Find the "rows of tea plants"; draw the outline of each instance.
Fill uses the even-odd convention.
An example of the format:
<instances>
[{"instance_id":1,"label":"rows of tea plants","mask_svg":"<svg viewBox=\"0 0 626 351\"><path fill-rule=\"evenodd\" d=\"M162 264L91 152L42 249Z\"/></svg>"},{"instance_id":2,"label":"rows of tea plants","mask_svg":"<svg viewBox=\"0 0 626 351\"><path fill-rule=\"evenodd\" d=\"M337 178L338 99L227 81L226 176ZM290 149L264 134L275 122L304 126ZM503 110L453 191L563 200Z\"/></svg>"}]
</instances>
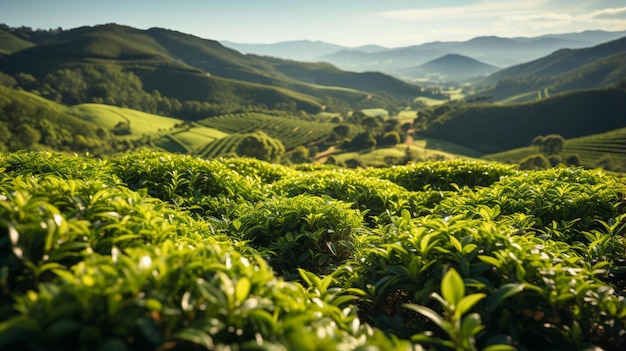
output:
<instances>
[{"instance_id":1,"label":"rows of tea plants","mask_svg":"<svg viewBox=\"0 0 626 351\"><path fill-rule=\"evenodd\" d=\"M249 113L233 114L208 118L197 122L198 124L223 131L229 133L251 133L261 130L271 137L279 140L284 144L286 151L292 149L299 145L304 145L321 140L331 133L335 124L324 122L303 121L299 119L255 113Z\"/></svg>"},{"instance_id":2,"label":"rows of tea plants","mask_svg":"<svg viewBox=\"0 0 626 351\"><path fill-rule=\"evenodd\" d=\"M216 158L229 156L236 155L237 146L240 144L243 139L250 134L233 133L229 135L229 136L212 141L206 144L206 145L194 152L194 154L207 159L212 159Z\"/></svg>"},{"instance_id":3,"label":"rows of tea plants","mask_svg":"<svg viewBox=\"0 0 626 351\"><path fill-rule=\"evenodd\" d=\"M293 168L245 158L214 160L157 152L141 152L102 159L48 152L0 153L0 349L57 350L555 350L586 349L620 350L626 348L626 182L600 171L571 168L521 172L511 166L487 162L455 161L418 163L384 169L351 170L310 165Z\"/></svg>"}]
</instances>

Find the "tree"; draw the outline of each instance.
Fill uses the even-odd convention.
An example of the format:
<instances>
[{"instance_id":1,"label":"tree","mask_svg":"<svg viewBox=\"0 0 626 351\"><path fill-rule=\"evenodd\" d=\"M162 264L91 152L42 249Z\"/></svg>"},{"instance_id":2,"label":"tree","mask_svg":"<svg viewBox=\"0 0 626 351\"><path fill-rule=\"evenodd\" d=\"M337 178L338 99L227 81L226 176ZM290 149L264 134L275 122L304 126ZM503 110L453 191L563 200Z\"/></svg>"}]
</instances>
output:
<instances>
[{"instance_id":1,"label":"tree","mask_svg":"<svg viewBox=\"0 0 626 351\"><path fill-rule=\"evenodd\" d=\"M379 145L384 146L394 146L400 143L401 142L401 138L398 132L394 131L390 131L392 132L385 133L382 137L380 141Z\"/></svg>"},{"instance_id":2,"label":"tree","mask_svg":"<svg viewBox=\"0 0 626 351\"><path fill-rule=\"evenodd\" d=\"M532 155L527 157L520 161L519 168L523 170L546 169L550 167L550 161L542 154Z\"/></svg>"},{"instance_id":3,"label":"tree","mask_svg":"<svg viewBox=\"0 0 626 351\"><path fill-rule=\"evenodd\" d=\"M560 154L563 150L565 141L561 135L555 134L551 134L546 136L537 136L531 141L531 145L537 147L539 152L547 156Z\"/></svg>"},{"instance_id":4,"label":"tree","mask_svg":"<svg viewBox=\"0 0 626 351\"><path fill-rule=\"evenodd\" d=\"M382 127L382 123L375 117L366 117L362 120L361 124L364 128L370 131L379 131Z\"/></svg>"},{"instance_id":5,"label":"tree","mask_svg":"<svg viewBox=\"0 0 626 351\"><path fill-rule=\"evenodd\" d=\"M348 143L347 147L351 149L367 149L376 147L377 142L372 133L370 132L362 132L356 136L353 140Z\"/></svg>"},{"instance_id":6,"label":"tree","mask_svg":"<svg viewBox=\"0 0 626 351\"><path fill-rule=\"evenodd\" d=\"M544 155L554 155L559 154L563 151L565 140L561 135L554 134L545 136L543 144L544 146Z\"/></svg>"},{"instance_id":7,"label":"tree","mask_svg":"<svg viewBox=\"0 0 626 351\"><path fill-rule=\"evenodd\" d=\"M308 161L309 161L310 157L309 149L302 145L298 145L294 150L290 157L291 161L295 163L304 163Z\"/></svg>"},{"instance_id":8,"label":"tree","mask_svg":"<svg viewBox=\"0 0 626 351\"><path fill-rule=\"evenodd\" d=\"M564 161L566 165L571 166L576 166L574 167L582 166L582 162L579 155L578 154L574 154L566 157Z\"/></svg>"},{"instance_id":9,"label":"tree","mask_svg":"<svg viewBox=\"0 0 626 351\"><path fill-rule=\"evenodd\" d=\"M284 153L285 151L283 144L278 140L270 137L262 131L259 131L254 133L250 134L243 138L237 146L236 151L237 155L251 157L270 162L278 162Z\"/></svg>"},{"instance_id":10,"label":"tree","mask_svg":"<svg viewBox=\"0 0 626 351\"><path fill-rule=\"evenodd\" d=\"M333 132L339 136L339 137L343 138L347 137L350 131L350 126L345 124L341 124L334 127L333 128Z\"/></svg>"}]
</instances>

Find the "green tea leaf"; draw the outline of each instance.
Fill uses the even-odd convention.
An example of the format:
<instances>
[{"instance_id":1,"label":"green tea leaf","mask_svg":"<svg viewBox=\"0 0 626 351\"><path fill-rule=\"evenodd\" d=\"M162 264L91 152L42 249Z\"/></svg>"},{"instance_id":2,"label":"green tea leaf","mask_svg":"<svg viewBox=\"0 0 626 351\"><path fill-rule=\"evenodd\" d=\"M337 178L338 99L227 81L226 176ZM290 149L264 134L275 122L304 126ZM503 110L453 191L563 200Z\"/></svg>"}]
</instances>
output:
<instances>
[{"instance_id":1,"label":"green tea leaf","mask_svg":"<svg viewBox=\"0 0 626 351\"><path fill-rule=\"evenodd\" d=\"M201 330L193 328L186 328L172 335L172 338L176 340L183 340L197 345L201 347L209 350L214 349L213 340L209 334Z\"/></svg>"},{"instance_id":2,"label":"green tea leaf","mask_svg":"<svg viewBox=\"0 0 626 351\"><path fill-rule=\"evenodd\" d=\"M473 313L468 315L462 320L461 325L461 333L460 337L464 339L468 339L475 335L484 328L481 321L480 315L477 313Z\"/></svg>"},{"instance_id":3,"label":"green tea leaf","mask_svg":"<svg viewBox=\"0 0 626 351\"><path fill-rule=\"evenodd\" d=\"M246 277L240 277L235 286L235 297L237 302L241 302L245 300L248 296L251 288L251 284L250 280Z\"/></svg>"},{"instance_id":4,"label":"green tea leaf","mask_svg":"<svg viewBox=\"0 0 626 351\"><path fill-rule=\"evenodd\" d=\"M472 294L465 296L456 304L455 313L455 317L458 319L467 312L477 303L481 300L487 296L483 293L475 293L477 294Z\"/></svg>"},{"instance_id":5,"label":"green tea leaf","mask_svg":"<svg viewBox=\"0 0 626 351\"><path fill-rule=\"evenodd\" d=\"M516 294L520 292L524 289L524 284L519 284L511 283L509 284L505 284L501 286L492 294L487 298L487 304L490 311L494 310L507 298Z\"/></svg>"},{"instance_id":6,"label":"green tea leaf","mask_svg":"<svg viewBox=\"0 0 626 351\"><path fill-rule=\"evenodd\" d=\"M446 321L443 317L433 310L427 307L419 305L413 304L403 304L402 306L408 309L415 311L428 318L436 324L443 330L447 332L451 327L450 323Z\"/></svg>"},{"instance_id":7,"label":"green tea leaf","mask_svg":"<svg viewBox=\"0 0 626 351\"><path fill-rule=\"evenodd\" d=\"M465 286L462 278L454 268L451 268L444 276L441 283L441 290L443 298L451 305L455 305L462 299L465 294Z\"/></svg>"}]
</instances>

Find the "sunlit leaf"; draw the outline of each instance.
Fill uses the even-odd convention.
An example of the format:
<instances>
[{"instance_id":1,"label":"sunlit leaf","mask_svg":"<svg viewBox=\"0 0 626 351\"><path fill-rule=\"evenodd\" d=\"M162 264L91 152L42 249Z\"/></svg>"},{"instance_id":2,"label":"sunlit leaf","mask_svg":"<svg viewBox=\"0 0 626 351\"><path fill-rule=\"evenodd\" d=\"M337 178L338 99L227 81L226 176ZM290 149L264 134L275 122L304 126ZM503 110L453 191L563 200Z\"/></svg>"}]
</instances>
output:
<instances>
[{"instance_id":1,"label":"sunlit leaf","mask_svg":"<svg viewBox=\"0 0 626 351\"><path fill-rule=\"evenodd\" d=\"M462 278L454 268L450 268L444 276L441 283L441 290L443 298L451 305L455 305L462 299L465 294L465 286Z\"/></svg>"}]
</instances>

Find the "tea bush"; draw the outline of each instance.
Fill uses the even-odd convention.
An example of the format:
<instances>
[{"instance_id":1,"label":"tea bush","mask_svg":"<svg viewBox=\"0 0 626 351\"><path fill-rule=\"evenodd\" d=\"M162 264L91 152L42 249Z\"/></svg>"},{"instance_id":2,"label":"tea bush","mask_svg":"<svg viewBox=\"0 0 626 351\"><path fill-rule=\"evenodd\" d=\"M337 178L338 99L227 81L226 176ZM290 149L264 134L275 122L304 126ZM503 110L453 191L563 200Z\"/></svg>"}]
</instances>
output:
<instances>
[{"instance_id":1,"label":"tea bush","mask_svg":"<svg viewBox=\"0 0 626 351\"><path fill-rule=\"evenodd\" d=\"M520 213L533 217L536 229L546 228L547 236L570 243L580 240L586 240L581 231L598 228L598 221L608 221L618 215L620 199L625 192L623 184L616 178L607 176L599 171L592 171L581 169L557 168L541 172L526 173L506 178L490 187L464 192L458 196L445 198L436 210L447 214L465 213L467 217L480 216L478 212L485 206L499 209L501 215ZM558 228L560 233L551 229Z\"/></svg>"},{"instance_id":2,"label":"tea bush","mask_svg":"<svg viewBox=\"0 0 626 351\"><path fill-rule=\"evenodd\" d=\"M295 176L299 173L288 167L276 164L273 164L252 158L236 157L238 158L228 158L220 159L221 164L222 163L227 167L246 177L254 178L254 180L261 184L269 184L282 179Z\"/></svg>"},{"instance_id":3,"label":"tea bush","mask_svg":"<svg viewBox=\"0 0 626 351\"><path fill-rule=\"evenodd\" d=\"M383 179L387 179L409 190L416 191L420 191L428 189L434 190L453 191L464 187L468 187L472 188L480 186L488 186L498 181L502 178L516 174L515 166L495 163L461 160L451 160L444 162L430 162L413 163L385 168L376 168L366 169L364 173L370 176Z\"/></svg>"},{"instance_id":4,"label":"tea bush","mask_svg":"<svg viewBox=\"0 0 626 351\"><path fill-rule=\"evenodd\" d=\"M476 336L476 345L483 348L504 342L523 349L564 348L586 344L615 349L625 341L626 305L622 296L610 285L600 279L609 269L606 263L590 264L571 247L560 242L540 239L529 231L522 235L520 230L531 231L530 225L519 228L520 218L505 218L497 222L487 218L465 219L461 216L442 218L431 216L413 219L406 214L368 237L371 246L362 252L356 274L352 277L352 285L366 292L366 298L360 302L360 318L390 333L426 343L443 344L447 336L455 333L453 325L441 326L406 309L406 305L427 306L440 316L446 316L446 312L432 298L433 294L440 293L439 286L446 271L453 269L459 273L468 292L485 294L486 298L478 303L471 311L476 313L485 331Z\"/></svg>"},{"instance_id":5,"label":"tea bush","mask_svg":"<svg viewBox=\"0 0 626 351\"><path fill-rule=\"evenodd\" d=\"M226 215L236 203L258 199L261 195L260 190L244 177L218 161L210 161L183 155L176 155L154 152L140 152L112 159L111 161L115 174L132 190L146 189L149 195L202 215L220 217Z\"/></svg>"},{"instance_id":6,"label":"tea bush","mask_svg":"<svg viewBox=\"0 0 626 351\"><path fill-rule=\"evenodd\" d=\"M519 172L510 166L464 161L431 162L384 169L350 170L315 166L292 168L249 159L210 160L156 152L142 152L105 159L46 152L22 152L0 155L0 349L59 350L419 350L513 350L624 349L626 342L626 192L625 180L599 171L570 168Z\"/></svg>"},{"instance_id":7,"label":"tea bush","mask_svg":"<svg viewBox=\"0 0 626 351\"><path fill-rule=\"evenodd\" d=\"M317 274L329 274L351 256L354 249L354 236L363 223L361 214L355 210L351 209L349 204L332 199L308 195L298 195L290 198L277 197L238 209L237 224L243 240L249 240L254 247L260 250L266 249L269 256L269 262L276 271L287 277L297 276L296 268L302 268Z\"/></svg>"},{"instance_id":8,"label":"tea bush","mask_svg":"<svg viewBox=\"0 0 626 351\"><path fill-rule=\"evenodd\" d=\"M353 208L364 212L366 219L370 222L383 221L391 215L399 213L403 208L415 213L422 209L422 198L416 193L409 192L404 188L389 181L365 176L353 171L332 170L307 172L296 177L292 177L273 183L271 188L277 195L291 197L302 194L326 196L352 204Z\"/></svg>"},{"instance_id":9,"label":"tea bush","mask_svg":"<svg viewBox=\"0 0 626 351\"><path fill-rule=\"evenodd\" d=\"M21 151L16 153L6 154L0 154L0 168L4 169L4 173L13 177L20 175L45 174L52 174L60 177L64 179L80 179L89 178L98 179L112 185L119 183L119 179L112 172L107 161L85 156L72 155L58 152L31 152Z\"/></svg>"}]
</instances>

